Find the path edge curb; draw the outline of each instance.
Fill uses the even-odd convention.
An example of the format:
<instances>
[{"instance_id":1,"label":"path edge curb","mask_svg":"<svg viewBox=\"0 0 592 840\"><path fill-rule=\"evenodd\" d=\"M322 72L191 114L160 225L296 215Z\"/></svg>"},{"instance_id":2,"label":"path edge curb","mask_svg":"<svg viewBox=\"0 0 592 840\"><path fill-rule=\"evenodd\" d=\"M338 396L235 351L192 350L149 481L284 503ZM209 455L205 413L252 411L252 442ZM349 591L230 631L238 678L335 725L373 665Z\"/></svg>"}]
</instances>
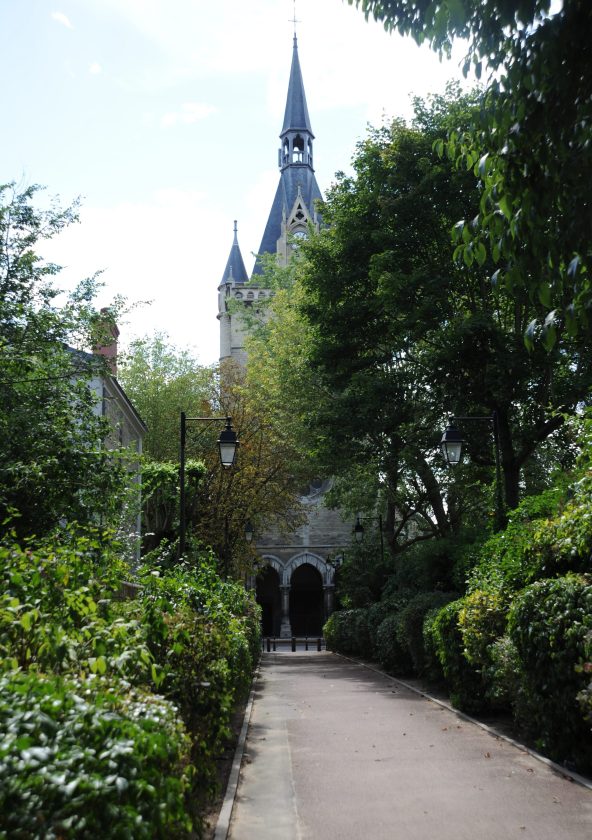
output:
<instances>
[{"instance_id":1,"label":"path edge curb","mask_svg":"<svg viewBox=\"0 0 592 840\"><path fill-rule=\"evenodd\" d=\"M222 806L219 813L213 840L226 840L230 829L230 823L238 786L242 761L245 750L247 736L254 700L256 682L259 676L260 668L260 659L255 670L240 732L234 755L230 773Z\"/></svg>"},{"instance_id":2,"label":"path edge curb","mask_svg":"<svg viewBox=\"0 0 592 840\"><path fill-rule=\"evenodd\" d=\"M331 653L381 675L386 678L395 681L409 690L433 702L451 712L460 718L477 726L493 737L498 738L525 752L548 767L561 776L592 791L592 781L585 777L560 765L527 746L497 730L493 727L480 721L457 709L448 703L431 695L427 692L413 686L401 679L393 676L365 662L331 650Z\"/></svg>"}]
</instances>

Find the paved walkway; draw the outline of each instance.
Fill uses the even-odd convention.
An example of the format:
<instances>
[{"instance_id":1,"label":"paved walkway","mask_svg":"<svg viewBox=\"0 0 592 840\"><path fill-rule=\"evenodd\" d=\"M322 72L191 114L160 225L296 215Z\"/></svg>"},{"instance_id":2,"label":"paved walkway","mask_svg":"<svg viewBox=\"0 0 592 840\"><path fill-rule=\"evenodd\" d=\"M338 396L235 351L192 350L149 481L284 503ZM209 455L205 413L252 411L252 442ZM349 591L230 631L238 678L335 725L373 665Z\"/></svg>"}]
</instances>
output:
<instances>
[{"instance_id":1,"label":"paved walkway","mask_svg":"<svg viewBox=\"0 0 592 840\"><path fill-rule=\"evenodd\" d=\"M402 686L399 682L329 653L263 654L239 786L228 836L234 840L510 840L592 840L592 791L564 778L528 754Z\"/></svg>"}]
</instances>

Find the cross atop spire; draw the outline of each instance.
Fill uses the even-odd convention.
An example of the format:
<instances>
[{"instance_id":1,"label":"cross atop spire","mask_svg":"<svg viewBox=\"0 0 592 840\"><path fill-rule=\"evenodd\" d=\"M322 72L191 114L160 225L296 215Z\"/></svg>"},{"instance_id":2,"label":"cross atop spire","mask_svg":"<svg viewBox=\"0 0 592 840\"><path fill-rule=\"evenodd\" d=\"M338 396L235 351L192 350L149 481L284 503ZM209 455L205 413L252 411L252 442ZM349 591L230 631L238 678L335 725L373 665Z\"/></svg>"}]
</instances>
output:
<instances>
[{"instance_id":1,"label":"cross atop spire","mask_svg":"<svg viewBox=\"0 0 592 840\"><path fill-rule=\"evenodd\" d=\"M296 18L296 0L293 0L294 9L293 13L293 17L290 21L294 26L294 39L296 42L296 24L302 22Z\"/></svg>"}]
</instances>

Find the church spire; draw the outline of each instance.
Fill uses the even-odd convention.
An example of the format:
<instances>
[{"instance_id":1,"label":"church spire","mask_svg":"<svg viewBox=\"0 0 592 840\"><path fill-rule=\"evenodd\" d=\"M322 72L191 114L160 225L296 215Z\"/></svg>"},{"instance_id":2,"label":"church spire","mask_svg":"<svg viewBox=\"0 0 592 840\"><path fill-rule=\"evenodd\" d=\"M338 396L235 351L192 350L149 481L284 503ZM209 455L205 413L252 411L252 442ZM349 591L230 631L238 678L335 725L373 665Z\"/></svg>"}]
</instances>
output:
<instances>
[{"instance_id":1,"label":"church spire","mask_svg":"<svg viewBox=\"0 0 592 840\"><path fill-rule=\"evenodd\" d=\"M309 165L312 169L312 142L314 138L309 117L298 53L297 37L294 33L293 44L293 53L286 105L282 130L280 136L282 144L279 154L279 164L281 170L290 165Z\"/></svg>"},{"instance_id":2,"label":"church spire","mask_svg":"<svg viewBox=\"0 0 592 840\"><path fill-rule=\"evenodd\" d=\"M238 242L237 229L237 222L235 219L234 224L234 237L222 280L222 284L229 282L239 283L242 284L248 282L248 277L240 249Z\"/></svg>"},{"instance_id":3,"label":"church spire","mask_svg":"<svg viewBox=\"0 0 592 840\"><path fill-rule=\"evenodd\" d=\"M277 254L281 264L286 264L292 251L291 238L306 235L309 222L317 228L319 223L314 203L322 198L314 173L313 162L313 135L309 117L298 53L297 37L294 33L292 59L283 127L280 135L282 146L278 153L280 173L280 179L258 252ZM253 271L253 277L263 272L261 261L257 259Z\"/></svg>"}]
</instances>

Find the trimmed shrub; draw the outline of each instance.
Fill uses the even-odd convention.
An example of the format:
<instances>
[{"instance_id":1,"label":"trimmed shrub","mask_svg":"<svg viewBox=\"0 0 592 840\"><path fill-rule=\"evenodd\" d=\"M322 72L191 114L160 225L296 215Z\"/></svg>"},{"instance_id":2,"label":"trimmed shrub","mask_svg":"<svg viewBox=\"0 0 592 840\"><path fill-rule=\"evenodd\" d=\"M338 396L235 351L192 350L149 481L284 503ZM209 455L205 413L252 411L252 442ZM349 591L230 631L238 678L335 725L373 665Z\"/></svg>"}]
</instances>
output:
<instances>
[{"instance_id":1,"label":"trimmed shrub","mask_svg":"<svg viewBox=\"0 0 592 840\"><path fill-rule=\"evenodd\" d=\"M450 593L436 592L427 592L416 595L400 613L396 626L397 639L402 648L408 652L416 675L423 675L425 668L425 652L423 632L423 625L426 614L436 608L443 606L458 596Z\"/></svg>"},{"instance_id":2,"label":"trimmed shrub","mask_svg":"<svg viewBox=\"0 0 592 840\"><path fill-rule=\"evenodd\" d=\"M571 574L561 578L537 581L516 598L510 610L508 624L509 636L515 646L519 663L519 689L515 709L517 723L526 736L534 740L538 748L557 760L571 760L584 771L592 770L592 740L590 729L577 698L586 689L587 677L580 665L585 660L588 635L592 629L592 577Z\"/></svg>"},{"instance_id":3,"label":"trimmed shrub","mask_svg":"<svg viewBox=\"0 0 592 840\"><path fill-rule=\"evenodd\" d=\"M399 637L400 613L390 613L379 626L377 634L377 658L382 668L393 675L403 676L411 674L413 665L409 651L400 644Z\"/></svg>"},{"instance_id":4,"label":"trimmed shrub","mask_svg":"<svg viewBox=\"0 0 592 840\"><path fill-rule=\"evenodd\" d=\"M0 676L0 730L4 733L0 749L0 834L4 836L48 840L88 838L181 838L190 836L191 823L185 812L184 796L190 784L189 740L172 704L161 698L103 678L69 678L13 672Z\"/></svg>"},{"instance_id":5,"label":"trimmed shrub","mask_svg":"<svg viewBox=\"0 0 592 840\"><path fill-rule=\"evenodd\" d=\"M371 650L367 619L367 610L363 608L333 612L323 629L323 633L328 649L348 655L367 657L371 657Z\"/></svg>"},{"instance_id":6,"label":"trimmed shrub","mask_svg":"<svg viewBox=\"0 0 592 840\"><path fill-rule=\"evenodd\" d=\"M464 648L464 654L469 664L481 674L485 695L492 706L509 708L511 701L511 675L509 670L512 659L507 659L511 652L508 646L508 640L502 643L507 623L508 597L501 591L476 590L464 597L458 616L458 623Z\"/></svg>"},{"instance_id":7,"label":"trimmed shrub","mask_svg":"<svg viewBox=\"0 0 592 840\"><path fill-rule=\"evenodd\" d=\"M428 652L435 652L439 661L450 692L450 698L453 705L467 712L479 712L486 706L483 694L481 677L477 670L470 665L464 654L464 645L459 625L459 614L464 605L464 598L445 605L426 625L426 633L429 637Z\"/></svg>"},{"instance_id":8,"label":"trimmed shrub","mask_svg":"<svg viewBox=\"0 0 592 840\"><path fill-rule=\"evenodd\" d=\"M429 611L424 617L422 631L423 637L424 655L423 676L430 682L440 685L445 683L444 673L442 667L437 651L435 640L435 631L433 626L441 608L436 608Z\"/></svg>"}]
</instances>

